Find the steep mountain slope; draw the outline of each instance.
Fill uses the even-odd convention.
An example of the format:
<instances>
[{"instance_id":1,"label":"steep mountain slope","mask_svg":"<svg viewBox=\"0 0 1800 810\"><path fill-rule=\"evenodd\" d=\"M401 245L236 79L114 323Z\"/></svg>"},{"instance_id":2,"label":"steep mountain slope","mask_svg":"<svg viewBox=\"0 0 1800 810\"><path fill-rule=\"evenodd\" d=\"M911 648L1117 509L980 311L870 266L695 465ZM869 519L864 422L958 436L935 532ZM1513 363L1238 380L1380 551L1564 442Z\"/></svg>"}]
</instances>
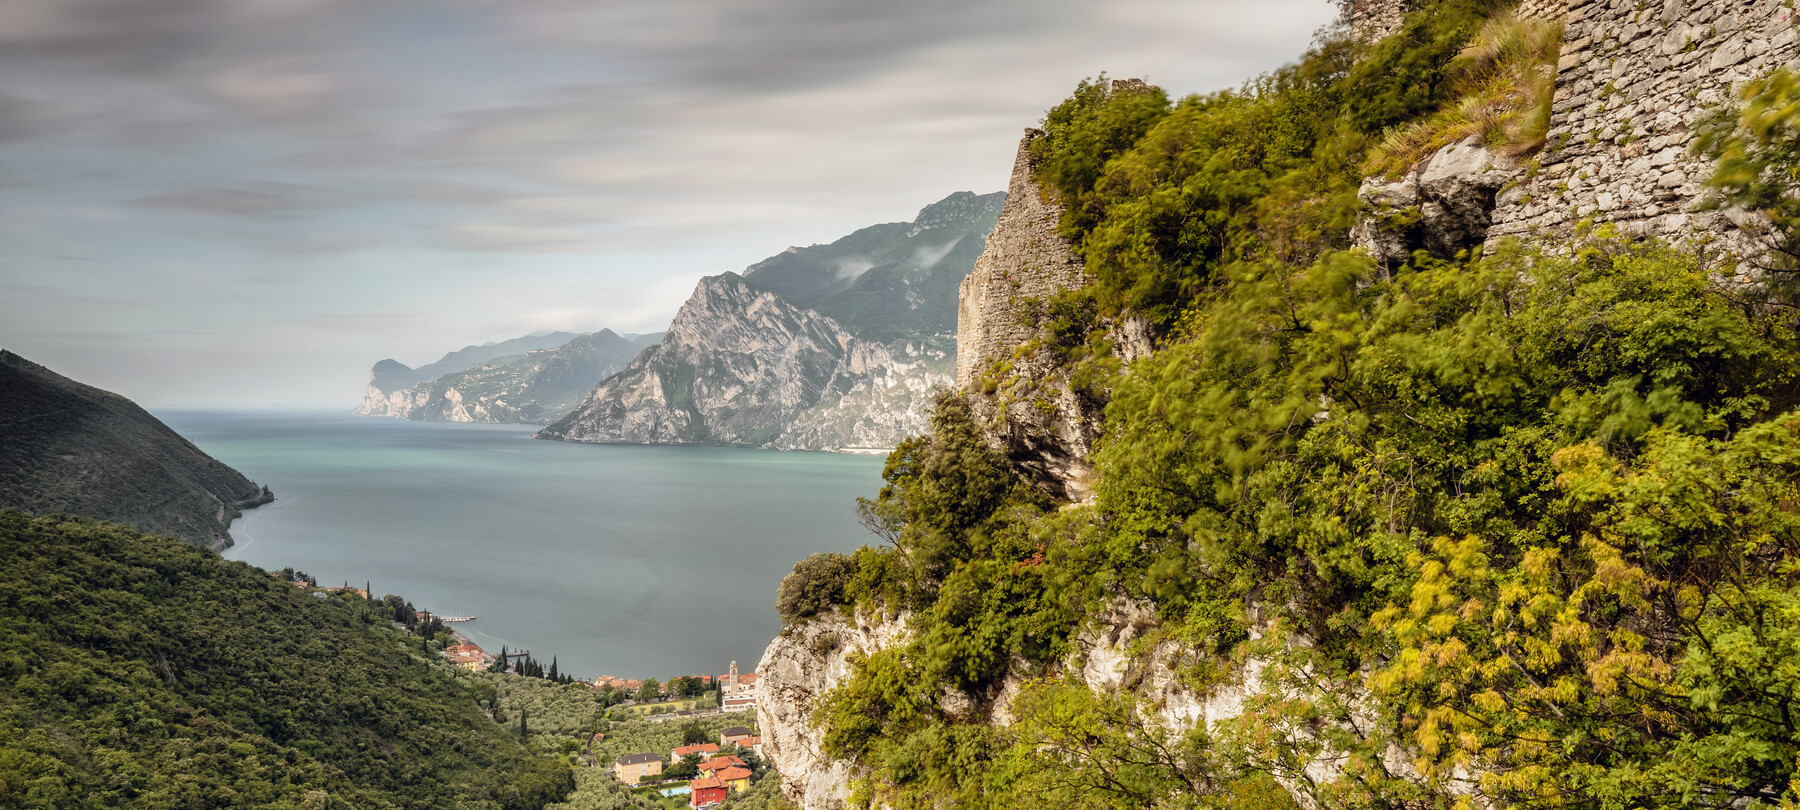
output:
<instances>
[{"instance_id":1,"label":"steep mountain slope","mask_svg":"<svg viewBox=\"0 0 1800 810\"><path fill-rule=\"evenodd\" d=\"M873 225L827 245L791 249L749 267L742 276L730 273L704 279L678 315L662 345L598 387L583 405L540 437L595 442L741 444L786 449L823 450L888 448L925 427L931 392L952 382L957 287L976 262L1006 195L958 192L923 209L914 222Z\"/></svg>"},{"instance_id":2,"label":"steep mountain slope","mask_svg":"<svg viewBox=\"0 0 1800 810\"><path fill-rule=\"evenodd\" d=\"M1373 0L1342 5L1364 42L1328 35L1298 62L1246 83L1249 91L1175 100L1139 81L1083 82L1021 147L1020 164L1043 195L1010 205L966 289L958 392L939 401L929 435L898 448L863 516L885 543L802 561L779 589L784 628L759 665L759 724L788 796L809 810L859 803L895 807L1776 807L1800 803L1800 738L1791 719L1800 678L1800 363L1791 275L1800 226L1791 206L1800 164L1800 38L1786 3Z\"/></svg>"},{"instance_id":3,"label":"steep mountain slope","mask_svg":"<svg viewBox=\"0 0 1800 810\"><path fill-rule=\"evenodd\" d=\"M383 381L403 379L385 360L374 368L364 403L354 414L385 415L412 420L499 423L548 423L562 417L579 403L599 381L622 369L642 348L656 344L662 333L623 338L610 330L577 336L554 348L534 350L522 355L506 355L470 368L397 388Z\"/></svg>"},{"instance_id":4,"label":"steep mountain slope","mask_svg":"<svg viewBox=\"0 0 1800 810\"><path fill-rule=\"evenodd\" d=\"M546 423L558 419L577 406L599 381L619 371L640 351L641 346L606 329L592 334L580 336L557 348L532 352L505 365L485 365L417 385L410 393L405 418L418 421Z\"/></svg>"},{"instance_id":5,"label":"steep mountain slope","mask_svg":"<svg viewBox=\"0 0 1800 810\"><path fill-rule=\"evenodd\" d=\"M540 433L539 437L590 442L765 445L784 433L788 422L832 392L840 396L856 382L894 363L884 346L859 340L830 319L792 305L766 291L754 289L734 272L702 279L657 346L643 352L620 373L601 382L578 408Z\"/></svg>"},{"instance_id":6,"label":"steep mountain slope","mask_svg":"<svg viewBox=\"0 0 1800 810\"><path fill-rule=\"evenodd\" d=\"M511 729L489 719L478 704L482 688L437 662L370 601L346 593L324 599L253 567L115 525L0 510L0 807L68 809L211 807L272 808L538 808L567 794L573 783L565 763L528 753Z\"/></svg>"},{"instance_id":7,"label":"steep mountain slope","mask_svg":"<svg viewBox=\"0 0 1800 810\"><path fill-rule=\"evenodd\" d=\"M577 333L554 332L477 345L471 345L448 353L437 361L414 369L390 358L378 362L372 369L371 380L361 404L351 412L358 415L387 415L404 417L404 412L395 413L396 406L403 412L407 398L394 395L410 393L420 383L431 381L445 375L469 370L482 365L504 365L523 358L529 352L556 348L579 336Z\"/></svg>"},{"instance_id":8,"label":"steep mountain slope","mask_svg":"<svg viewBox=\"0 0 1800 810\"><path fill-rule=\"evenodd\" d=\"M824 314L861 338L886 342L902 338L951 334L956 328L957 285L970 270L998 216L1006 194L958 192L923 209L912 223L890 223L867 227L828 245L793 248L750 267L742 275L751 286L772 292L792 304Z\"/></svg>"},{"instance_id":9,"label":"steep mountain slope","mask_svg":"<svg viewBox=\"0 0 1800 810\"><path fill-rule=\"evenodd\" d=\"M0 479L0 505L39 514L61 511L125 524L147 531L172 535L195 544L218 549L231 544L227 526L240 510L271 500L269 492L206 454L128 399L66 378L9 351L0 350Z\"/></svg>"}]
</instances>

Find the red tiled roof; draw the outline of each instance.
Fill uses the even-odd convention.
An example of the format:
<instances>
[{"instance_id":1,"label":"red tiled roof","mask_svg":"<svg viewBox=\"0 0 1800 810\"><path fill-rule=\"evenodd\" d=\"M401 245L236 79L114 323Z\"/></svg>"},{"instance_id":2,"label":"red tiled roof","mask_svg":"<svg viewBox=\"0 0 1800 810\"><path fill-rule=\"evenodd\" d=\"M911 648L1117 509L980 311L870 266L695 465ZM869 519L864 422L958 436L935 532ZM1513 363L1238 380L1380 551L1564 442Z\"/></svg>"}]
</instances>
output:
<instances>
[{"instance_id":1,"label":"red tiled roof","mask_svg":"<svg viewBox=\"0 0 1800 810\"><path fill-rule=\"evenodd\" d=\"M721 756L701 763L697 766L703 771L715 771L721 769L732 767L742 767L746 765L742 760L735 756Z\"/></svg>"},{"instance_id":2,"label":"red tiled roof","mask_svg":"<svg viewBox=\"0 0 1800 810\"><path fill-rule=\"evenodd\" d=\"M719 746L714 743L705 743L685 746L674 749L674 753L677 757L684 756L691 753L717 753Z\"/></svg>"},{"instance_id":3,"label":"red tiled roof","mask_svg":"<svg viewBox=\"0 0 1800 810\"><path fill-rule=\"evenodd\" d=\"M690 781L690 789L696 791L708 788L724 788L728 787L725 782L717 778L709 776Z\"/></svg>"},{"instance_id":4,"label":"red tiled roof","mask_svg":"<svg viewBox=\"0 0 1800 810\"><path fill-rule=\"evenodd\" d=\"M737 740L737 744L741 747L752 747L760 744L761 740L760 736L751 736Z\"/></svg>"},{"instance_id":5,"label":"red tiled roof","mask_svg":"<svg viewBox=\"0 0 1800 810\"><path fill-rule=\"evenodd\" d=\"M716 778L726 782L748 778L752 775L749 769L741 767L733 767L715 774Z\"/></svg>"}]
</instances>

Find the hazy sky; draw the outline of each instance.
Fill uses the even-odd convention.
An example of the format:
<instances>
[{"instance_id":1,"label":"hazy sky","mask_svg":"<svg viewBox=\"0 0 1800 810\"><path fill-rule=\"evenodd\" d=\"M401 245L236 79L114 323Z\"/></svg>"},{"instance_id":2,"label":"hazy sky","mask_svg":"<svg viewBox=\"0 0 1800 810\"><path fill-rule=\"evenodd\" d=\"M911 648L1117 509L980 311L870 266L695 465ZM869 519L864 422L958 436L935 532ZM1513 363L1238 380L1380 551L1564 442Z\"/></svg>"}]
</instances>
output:
<instances>
[{"instance_id":1,"label":"hazy sky","mask_svg":"<svg viewBox=\"0 0 1800 810\"><path fill-rule=\"evenodd\" d=\"M1223 89L1296 57L1335 11L1330 0L884 0L440 0L0 0L0 346L151 407L189 405L353 407L374 361L389 356L417 366L461 346L546 330L660 331L701 276L741 268L790 246L826 242L871 223L912 220L918 209L955 191L1003 190L1019 135L1087 75L1141 76L1177 95Z\"/></svg>"}]
</instances>

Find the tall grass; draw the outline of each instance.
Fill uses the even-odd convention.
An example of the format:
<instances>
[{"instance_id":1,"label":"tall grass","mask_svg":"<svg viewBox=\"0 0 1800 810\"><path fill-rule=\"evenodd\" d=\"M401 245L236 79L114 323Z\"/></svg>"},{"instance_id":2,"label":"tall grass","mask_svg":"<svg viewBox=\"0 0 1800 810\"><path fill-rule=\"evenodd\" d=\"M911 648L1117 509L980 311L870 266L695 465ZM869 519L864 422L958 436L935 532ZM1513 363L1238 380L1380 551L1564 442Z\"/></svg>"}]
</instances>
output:
<instances>
[{"instance_id":1,"label":"tall grass","mask_svg":"<svg viewBox=\"0 0 1800 810\"><path fill-rule=\"evenodd\" d=\"M1371 152L1366 168L1369 175L1398 176L1441 147L1477 135L1494 151L1510 157L1524 157L1542 148L1548 132L1564 25L1559 22L1519 17L1508 10L1491 17L1450 66L1458 99L1428 118L1395 128Z\"/></svg>"}]
</instances>

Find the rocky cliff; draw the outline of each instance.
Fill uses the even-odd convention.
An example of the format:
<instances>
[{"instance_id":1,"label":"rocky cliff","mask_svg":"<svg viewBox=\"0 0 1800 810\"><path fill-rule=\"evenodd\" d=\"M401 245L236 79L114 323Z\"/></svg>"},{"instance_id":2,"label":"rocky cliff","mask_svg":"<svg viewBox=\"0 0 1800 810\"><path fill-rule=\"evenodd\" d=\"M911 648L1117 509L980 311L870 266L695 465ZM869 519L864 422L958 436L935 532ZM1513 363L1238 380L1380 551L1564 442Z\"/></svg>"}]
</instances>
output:
<instances>
[{"instance_id":1,"label":"rocky cliff","mask_svg":"<svg viewBox=\"0 0 1800 810\"><path fill-rule=\"evenodd\" d=\"M242 510L274 499L267 490L202 451L134 403L122 396L73 381L8 351L0 350L0 451L0 505L36 514L63 512L128 525L146 532L168 535L217 550L230 545L229 524Z\"/></svg>"},{"instance_id":2,"label":"rocky cliff","mask_svg":"<svg viewBox=\"0 0 1800 810\"><path fill-rule=\"evenodd\" d=\"M569 441L661 444L710 444L771 445L785 432L789 423L830 395L840 397L852 387L894 365L892 357L882 345L859 340L829 318L789 304L773 294L753 288L734 272L703 279L674 319L659 345L642 353L618 374L602 382L577 408L538 436Z\"/></svg>"}]
</instances>

